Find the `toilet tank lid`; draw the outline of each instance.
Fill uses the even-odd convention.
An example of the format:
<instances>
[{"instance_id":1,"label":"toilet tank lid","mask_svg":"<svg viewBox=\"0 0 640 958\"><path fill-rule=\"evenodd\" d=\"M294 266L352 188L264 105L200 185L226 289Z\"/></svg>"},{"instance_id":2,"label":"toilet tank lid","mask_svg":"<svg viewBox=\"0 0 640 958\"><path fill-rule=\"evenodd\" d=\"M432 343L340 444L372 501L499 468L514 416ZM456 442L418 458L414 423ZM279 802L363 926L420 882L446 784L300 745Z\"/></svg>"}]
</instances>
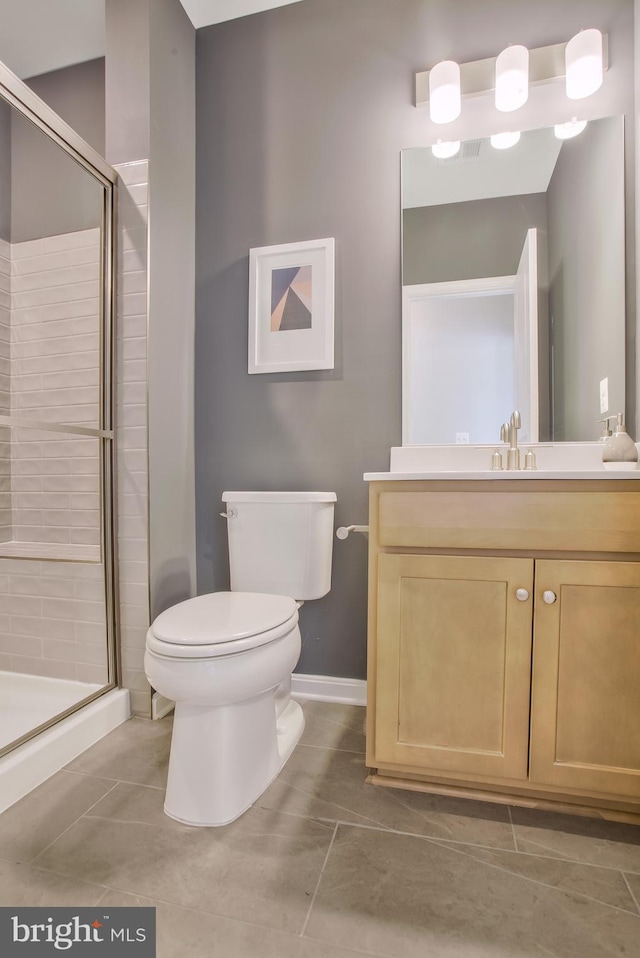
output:
<instances>
[{"instance_id":1,"label":"toilet tank lid","mask_svg":"<svg viewBox=\"0 0 640 958\"><path fill-rule=\"evenodd\" d=\"M180 645L213 645L260 634L276 628L298 614L295 599L285 596L259 593L237 592L216 592L198 596L181 602L158 615L151 626L152 633L159 640Z\"/></svg>"},{"instance_id":2,"label":"toilet tank lid","mask_svg":"<svg viewBox=\"0 0 640 958\"><path fill-rule=\"evenodd\" d=\"M266 492L256 491L226 491L221 494L223 502L279 502L285 503L296 502L337 502L337 495L333 492L323 492L313 491L305 492L297 491L293 492L283 491Z\"/></svg>"}]
</instances>

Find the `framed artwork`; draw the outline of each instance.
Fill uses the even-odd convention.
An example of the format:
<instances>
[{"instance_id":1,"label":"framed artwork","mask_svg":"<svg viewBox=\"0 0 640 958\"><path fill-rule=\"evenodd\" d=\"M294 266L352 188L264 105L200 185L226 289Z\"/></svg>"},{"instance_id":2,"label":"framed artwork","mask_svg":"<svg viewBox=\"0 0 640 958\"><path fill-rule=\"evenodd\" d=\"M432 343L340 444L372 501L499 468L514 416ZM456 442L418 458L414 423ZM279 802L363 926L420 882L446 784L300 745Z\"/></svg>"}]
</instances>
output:
<instances>
[{"instance_id":1,"label":"framed artwork","mask_svg":"<svg viewBox=\"0 0 640 958\"><path fill-rule=\"evenodd\" d=\"M334 238L250 249L248 373L253 374L322 369L331 369L334 365Z\"/></svg>"}]
</instances>

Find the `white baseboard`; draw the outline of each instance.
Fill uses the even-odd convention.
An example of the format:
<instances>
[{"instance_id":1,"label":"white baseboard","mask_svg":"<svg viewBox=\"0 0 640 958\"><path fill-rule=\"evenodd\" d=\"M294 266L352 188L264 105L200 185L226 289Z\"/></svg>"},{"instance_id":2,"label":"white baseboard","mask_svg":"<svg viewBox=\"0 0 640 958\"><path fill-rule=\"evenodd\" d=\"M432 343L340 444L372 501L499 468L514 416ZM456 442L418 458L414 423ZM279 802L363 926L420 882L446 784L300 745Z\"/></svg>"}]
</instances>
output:
<instances>
[{"instance_id":1,"label":"white baseboard","mask_svg":"<svg viewBox=\"0 0 640 958\"><path fill-rule=\"evenodd\" d=\"M151 709L151 717L153 720L157 720L161 719L174 709L175 703L156 691L154 691L152 696Z\"/></svg>"},{"instance_id":2,"label":"white baseboard","mask_svg":"<svg viewBox=\"0 0 640 958\"><path fill-rule=\"evenodd\" d=\"M366 680L361 680L328 676L308 675L293 673L292 678L292 695L297 698L363 706L366 706Z\"/></svg>"},{"instance_id":3,"label":"white baseboard","mask_svg":"<svg viewBox=\"0 0 640 958\"><path fill-rule=\"evenodd\" d=\"M292 679L291 695L296 698L362 706L366 706L366 681L362 680L325 676L318 676L293 673ZM174 709L174 703L156 691L152 697L151 715L152 719L157 720L162 718Z\"/></svg>"}]
</instances>

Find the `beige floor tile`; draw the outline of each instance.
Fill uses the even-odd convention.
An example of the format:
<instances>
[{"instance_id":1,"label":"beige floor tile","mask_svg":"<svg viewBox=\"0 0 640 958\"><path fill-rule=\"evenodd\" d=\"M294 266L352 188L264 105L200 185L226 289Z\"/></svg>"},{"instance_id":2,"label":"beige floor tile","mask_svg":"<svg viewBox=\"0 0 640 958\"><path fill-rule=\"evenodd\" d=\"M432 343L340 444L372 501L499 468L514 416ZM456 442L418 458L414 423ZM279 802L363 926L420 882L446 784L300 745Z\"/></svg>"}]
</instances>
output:
<instances>
[{"instance_id":1,"label":"beige floor tile","mask_svg":"<svg viewBox=\"0 0 640 958\"><path fill-rule=\"evenodd\" d=\"M117 783L108 795L91 809L86 817L107 819L116 822L137 822L172 829L181 828L188 834L194 830L192 826L182 825L165 815L163 808L165 793L164 789L127 783Z\"/></svg>"},{"instance_id":2,"label":"beige floor tile","mask_svg":"<svg viewBox=\"0 0 640 958\"><path fill-rule=\"evenodd\" d=\"M626 882L634 899L637 908L640 914L640 875L626 873L625 878Z\"/></svg>"},{"instance_id":3,"label":"beige floor tile","mask_svg":"<svg viewBox=\"0 0 640 958\"><path fill-rule=\"evenodd\" d=\"M429 841L382 831L339 826L305 934L331 943L358 942L361 950L396 958L529 958L546 955L556 958L605 958L634 953L640 939L640 917L572 893L545 886L474 860L461 852L458 846L446 846Z\"/></svg>"},{"instance_id":4,"label":"beige floor tile","mask_svg":"<svg viewBox=\"0 0 640 958\"><path fill-rule=\"evenodd\" d=\"M166 783L172 724L172 715L159 721L134 718L118 727L68 765L69 769L116 780L164 787Z\"/></svg>"},{"instance_id":5,"label":"beige floor tile","mask_svg":"<svg viewBox=\"0 0 640 958\"><path fill-rule=\"evenodd\" d=\"M136 719L120 727L0 817L0 905L154 905L158 910L158 958L351 958L364 954L394 958L600 958L640 955L640 828L514 807L512 830L507 807L364 785L364 708L306 702L304 738L274 784L239 821L222 829L196 829L176 823L162 813L172 722ZM368 827L340 825L332 845L335 820Z\"/></svg>"},{"instance_id":6,"label":"beige floor tile","mask_svg":"<svg viewBox=\"0 0 640 958\"><path fill-rule=\"evenodd\" d=\"M366 711L364 707L314 701L306 701L303 706L306 723L305 730L301 739L301 744L364 753L366 745L365 733Z\"/></svg>"},{"instance_id":7,"label":"beige floor tile","mask_svg":"<svg viewBox=\"0 0 640 958\"><path fill-rule=\"evenodd\" d=\"M532 854L569 859L602 866L616 868L626 871L640 873L640 828L636 826L524 808L512 808L514 829L518 850Z\"/></svg>"},{"instance_id":8,"label":"beige floor tile","mask_svg":"<svg viewBox=\"0 0 640 958\"><path fill-rule=\"evenodd\" d=\"M156 907L157 949L157 958L217 958L324 958L357 958L357 953L340 947L279 932L150 899L107 890L99 904L114 907L148 906Z\"/></svg>"},{"instance_id":9,"label":"beige floor tile","mask_svg":"<svg viewBox=\"0 0 640 958\"><path fill-rule=\"evenodd\" d=\"M333 833L332 825L278 814L253 807L236 822L222 828L195 828L179 824L162 813L163 794L160 789L121 785L112 802L97 806L92 814L106 817L83 818L45 851L36 864L60 874L175 903L296 934L301 931Z\"/></svg>"},{"instance_id":10,"label":"beige floor tile","mask_svg":"<svg viewBox=\"0 0 640 958\"><path fill-rule=\"evenodd\" d=\"M0 860L0 906L6 907L63 906L90 906L96 904L104 893L104 888L98 885L61 877L27 864L20 864Z\"/></svg>"},{"instance_id":11,"label":"beige floor tile","mask_svg":"<svg viewBox=\"0 0 640 958\"><path fill-rule=\"evenodd\" d=\"M113 787L114 782L63 770L53 776L3 813L0 817L0 858L16 862L30 862L45 848Z\"/></svg>"},{"instance_id":12,"label":"beige floor tile","mask_svg":"<svg viewBox=\"0 0 640 958\"><path fill-rule=\"evenodd\" d=\"M455 850L470 858L510 873L560 889L581 894L601 903L637 914L637 909L629 888L621 872L615 869L605 868L557 859L473 846L456 845Z\"/></svg>"},{"instance_id":13,"label":"beige floor tile","mask_svg":"<svg viewBox=\"0 0 640 958\"><path fill-rule=\"evenodd\" d=\"M259 805L292 814L346 821L446 839L514 849L513 835L507 806L473 802L399 789L388 789L365 784L366 770L363 755L314 747L298 746L277 779L259 800Z\"/></svg>"}]
</instances>

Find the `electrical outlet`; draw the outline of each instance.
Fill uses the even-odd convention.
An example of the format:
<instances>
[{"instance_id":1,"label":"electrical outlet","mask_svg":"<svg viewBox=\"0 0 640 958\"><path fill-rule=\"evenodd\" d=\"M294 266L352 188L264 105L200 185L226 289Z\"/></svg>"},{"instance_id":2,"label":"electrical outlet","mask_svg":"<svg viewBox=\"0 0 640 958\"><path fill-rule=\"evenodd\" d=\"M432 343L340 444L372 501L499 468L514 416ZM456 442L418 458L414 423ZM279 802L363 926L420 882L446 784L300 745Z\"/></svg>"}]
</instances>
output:
<instances>
[{"instance_id":1,"label":"electrical outlet","mask_svg":"<svg viewBox=\"0 0 640 958\"><path fill-rule=\"evenodd\" d=\"M469 444L469 432L456 432L456 444Z\"/></svg>"},{"instance_id":2,"label":"electrical outlet","mask_svg":"<svg viewBox=\"0 0 640 958\"><path fill-rule=\"evenodd\" d=\"M604 414L608 412L609 407L608 390L608 377L607 377L600 381L600 414Z\"/></svg>"}]
</instances>

